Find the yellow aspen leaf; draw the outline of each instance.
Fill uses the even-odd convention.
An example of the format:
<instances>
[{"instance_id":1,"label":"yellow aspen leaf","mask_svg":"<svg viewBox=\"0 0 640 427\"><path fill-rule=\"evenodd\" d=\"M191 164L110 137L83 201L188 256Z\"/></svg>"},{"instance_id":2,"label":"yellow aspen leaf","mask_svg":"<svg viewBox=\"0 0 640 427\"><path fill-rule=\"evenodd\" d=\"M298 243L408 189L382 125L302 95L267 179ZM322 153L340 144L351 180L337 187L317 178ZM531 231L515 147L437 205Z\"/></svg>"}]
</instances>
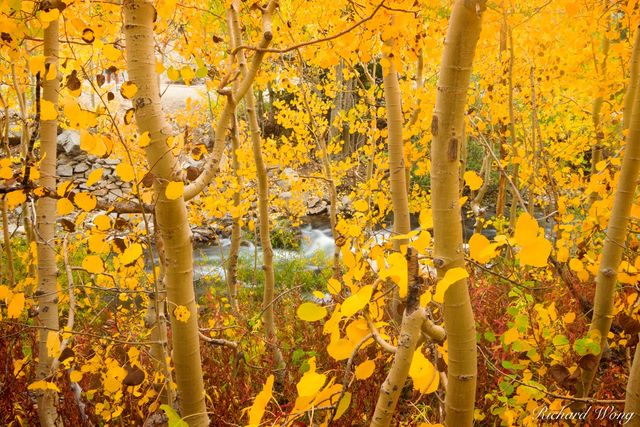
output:
<instances>
[{"instance_id":1,"label":"yellow aspen leaf","mask_svg":"<svg viewBox=\"0 0 640 427\"><path fill-rule=\"evenodd\" d=\"M116 166L115 171L118 176L125 182L132 182L135 178L135 172L132 166L127 163L121 162Z\"/></svg>"},{"instance_id":2,"label":"yellow aspen leaf","mask_svg":"<svg viewBox=\"0 0 640 427\"><path fill-rule=\"evenodd\" d=\"M309 366L309 370L305 372L296 386L299 397L308 397L315 396L320 390L326 382L326 375L316 373L316 369L315 356L308 360Z\"/></svg>"},{"instance_id":3,"label":"yellow aspen leaf","mask_svg":"<svg viewBox=\"0 0 640 427\"><path fill-rule=\"evenodd\" d=\"M552 246L550 242L542 236L538 236L534 242L526 246L523 246L520 251L516 255L516 257L523 266L528 265L536 267L545 267L547 264L547 260L552 250Z\"/></svg>"},{"instance_id":4,"label":"yellow aspen leaf","mask_svg":"<svg viewBox=\"0 0 640 427\"><path fill-rule=\"evenodd\" d=\"M103 56L107 58L109 61L113 62L117 61L120 57L121 55L121 51L114 47L113 44L105 44L102 50L102 52Z\"/></svg>"},{"instance_id":5,"label":"yellow aspen leaf","mask_svg":"<svg viewBox=\"0 0 640 427\"><path fill-rule=\"evenodd\" d=\"M570 324L574 322L576 317L576 313L574 312L569 312L562 317L564 323L566 324Z\"/></svg>"},{"instance_id":6,"label":"yellow aspen leaf","mask_svg":"<svg viewBox=\"0 0 640 427\"><path fill-rule=\"evenodd\" d=\"M96 197L91 194L83 192L75 194L74 200L75 204L81 209L86 212L93 210L97 206L97 201Z\"/></svg>"},{"instance_id":7,"label":"yellow aspen leaf","mask_svg":"<svg viewBox=\"0 0 640 427\"><path fill-rule=\"evenodd\" d=\"M164 64L160 61L156 61L156 67L155 67L157 75L158 74L162 74L165 70Z\"/></svg>"},{"instance_id":8,"label":"yellow aspen leaf","mask_svg":"<svg viewBox=\"0 0 640 427\"><path fill-rule=\"evenodd\" d=\"M46 380L39 380L30 384L27 388L29 390L54 390L52 391L60 392L60 390L55 383L44 381Z\"/></svg>"},{"instance_id":9,"label":"yellow aspen leaf","mask_svg":"<svg viewBox=\"0 0 640 427\"><path fill-rule=\"evenodd\" d=\"M124 99L130 99L134 97L138 90L137 86L133 82L127 81L121 85L120 89L120 93Z\"/></svg>"},{"instance_id":10,"label":"yellow aspen leaf","mask_svg":"<svg viewBox=\"0 0 640 427\"><path fill-rule=\"evenodd\" d=\"M569 265L570 269L576 272L580 272L584 270L584 264L580 260L576 258L572 258L569 262Z\"/></svg>"},{"instance_id":11,"label":"yellow aspen leaf","mask_svg":"<svg viewBox=\"0 0 640 427\"><path fill-rule=\"evenodd\" d=\"M103 173L103 169L102 168L98 168L98 169L93 170L89 175L86 182L86 186L89 187L93 185L99 181L102 177Z\"/></svg>"},{"instance_id":12,"label":"yellow aspen leaf","mask_svg":"<svg viewBox=\"0 0 640 427\"><path fill-rule=\"evenodd\" d=\"M373 360L368 359L361 363L355 368L354 372L356 379L363 380L367 379L372 375L374 371L376 366Z\"/></svg>"},{"instance_id":13,"label":"yellow aspen leaf","mask_svg":"<svg viewBox=\"0 0 640 427\"><path fill-rule=\"evenodd\" d=\"M398 285L399 289L398 289L400 297L405 297L407 292L408 280L407 262L405 256L398 252L392 252L387 259L388 268L384 268L380 271L379 275L382 280L389 277Z\"/></svg>"},{"instance_id":14,"label":"yellow aspen leaf","mask_svg":"<svg viewBox=\"0 0 640 427\"><path fill-rule=\"evenodd\" d=\"M465 278L469 277L468 273L465 269L460 267L456 267L446 271L445 276L437 283L436 287L436 291L434 295L433 294L433 299L435 302L442 303L444 298L444 294L449 287L455 283Z\"/></svg>"},{"instance_id":15,"label":"yellow aspen leaf","mask_svg":"<svg viewBox=\"0 0 640 427\"><path fill-rule=\"evenodd\" d=\"M567 247L563 246L564 247L559 248L556 256L558 261L561 262L566 262L569 258L569 251Z\"/></svg>"},{"instance_id":16,"label":"yellow aspen leaf","mask_svg":"<svg viewBox=\"0 0 640 427\"><path fill-rule=\"evenodd\" d=\"M105 391L109 394L113 394L121 390L122 386L122 380L127 376L127 371L115 362L111 362L106 372L103 383Z\"/></svg>"},{"instance_id":17,"label":"yellow aspen leaf","mask_svg":"<svg viewBox=\"0 0 640 427\"><path fill-rule=\"evenodd\" d=\"M46 343L47 352L49 357L56 358L60 352L60 341L58 333L54 331L48 331Z\"/></svg>"},{"instance_id":18,"label":"yellow aspen leaf","mask_svg":"<svg viewBox=\"0 0 640 427\"><path fill-rule=\"evenodd\" d=\"M8 304L7 309L7 314L8 318L16 318L20 317L25 305L25 298L24 293L20 292L21 293L15 293L12 297Z\"/></svg>"},{"instance_id":19,"label":"yellow aspen leaf","mask_svg":"<svg viewBox=\"0 0 640 427\"><path fill-rule=\"evenodd\" d=\"M260 424L265 411L265 409L272 397L272 392L274 381L274 375L270 375L267 379L260 393L255 398L253 403L248 412L249 421L248 426L251 427L256 427Z\"/></svg>"},{"instance_id":20,"label":"yellow aspen leaf","mask_svg":"<svg viewBox=\"0 0 640 427\"><path fill-rule=\"evenodd\" d=\"M53 103L47 100L42 99L40 107L41 108L40 115L40 119L44 121L56 120L58 115L57 109Z\"/></svg>"},{"instance_id":21,"label":"yellow aspen leaf","mask_svg":"<svg viewBox=\"0 0 640 427\"><path fill-rule=\"evenodd\" d=\"M342 318L341 309L340 311L341 304L337 303L329 319L324 323L323 328L323 334L332 334L338 331L339 324Z\"/></svg>"},{"instance_id":22,"label":"yellow aspen leaf","mask_svg":"<svg viewBox=\"0 0 640 427\"><path fill-rule=\"evenodd\" d=\"M41 75L44 75L45 71L45 61L46 59L44 55L37 55L29 58L29 68L30 72L34 75L38 73L38 71Z\"/></svg>"},{"instance_id":23,"label":"yellow aspen leaf","mask_svg":"<svg viewBox=\"0 0 640 427\"><path fill-rule=\"evenodd\" d=\"M140 135L138 139L138 145L140 148L144 148L148 146L150 142L150 136L148 131L146 131Z\"/></svg>"},{"instance_id":24,"label":"yellow aspen leaf","mask_svg":"<svg viewBox=\"0 0 640 427\"><path fill-rule=\"evenodd\" d=\"M356 224L351 224L348 228L348 230L347 235L350 237L358 237L362 234L362 230L361 227Z\"/></svg>"},{"instance_id":25,"label":"yellow aspen leaf","mask_svg":"<svg viewBox=\"0 0 640 427\"><path fill-rule=\"evenodd\" d=\"M93 220L93 224L95 225L97 229L101 231L105 231L109 230L111 226L111 222L110 218L106 215L101 214L101 215L96 216Z\"/></svg>"},{"instance_id":26,"label":"yellow aspen leaf","mask_svg":"<svg viewBox=\"0 0 640 427\"><path fill-rule=\"evenodd\" d=\"M334 278L330 278L328 281L327 286L328 291L333 295L337 295L341 292L342 286L341 282Z\"/></svg>"},{"instance_id":27,"label":"yellow aspen leaf","mask_svg":"<svg viewBox=\"0 0 640 427\"><path fill-rule=\"evenodd\" d=\"M439 376L438 372L433 365L423 354L421 348L418 348L414 353L409 371L409 375L413 381L414 388L422 393L427 394L437 391L439 384Z\"/></svg>"},{"instance_id":28,"label":"yellow aspen leaf","mask_svg":"<svg viewBox=\"0 0 640 427\"><path fill-rule=\"evenodd\" d=\"M491 243L486 237L479 233L475 233L469 240L470 257L476 261L483 264L486 263L496 256L496 245Z\"/></svg>"},{"instance_id":29,"label":"yellow aspen leaf","mask_svg":"<svg viewBox=\"0 0 640 427\"><path fill-rule=\"evenodd\" d=\"M372 285L366 285L361 287L357 292L345 299L341 307L341 314L346 317L348 317L354 314L363 308L368 304L370 299L372 295L373 289Z\"/></svg>"},{"instance_id":30,"label":"yellow aspen leaf","mask_svg":"<svg viewBox=\"0 0 640 427\"><path fill-rule=\"evenodd\" d=\"M464 179L465 183L469 186L469 189L473 191L477 190L482 186L483 182L483 180L475 171L469 170L464 173Z\"/></svg>"},{"instance_id":31,"label":"yellow aspen leaf","mask_svg":"<svg viewBox=\"0 0 640 427\"><path fill-rule=\"evenodd\" d=\"M516 225L515 231L514 238L517 244L521 246L526 246L535 243L540 228L536 220L532 216L527 213L523 213L518 219Z\"/></svg>"},{"instance_id":32,"label":"yellow aspen leaf","mask_svg":"<svg viewBox=\"0 0 640 427\"><path fill-rule=\"evenodd\" d=\"M349 392L345 392L343 396L338 404L335 415L336 416L332 419L336 420L340 419L350 406L352 394Z\"/></svg>"},{"instance_id":33,"label":"yellow aspen leaf","mask_svg":"<svg viewBox=\"0 0 640 427\"><path fill-rule=\"evenodd\" d=\"M191 80L195 77L195 73L192 68L188 66L185 66L181 68L180 73L181 76L185 83L185 84L190 85Z\"/></svg>"},{"instance_id":34,"label":"yellow aspen leaf","mask_svg":"<svg viewBox=\"0 0 640 427\"><path fill-rule=\"evenodd\" d=\"M57 68L54 66L50 66L47 71L45 78L47 80L52 80L56 78L57 76Z\"/></svg>"},{"instance_id":35,"label":"yellow aspen leaf","mask_svg":"<svg viewBox=\"0 0 640 427\"><path fill-rule=\"evenodd\" d=\"M369 208L369 207L368 203L364 200L358 200L353 203L354 210L361 212L366 212Z\"/></svg>"},{"instance_id":36,"label":"yellow aspen leaf","mask_svg":"<svg viewBox=\"0 0 640 427\"><path fill-rule=\"evenodd\" d=\"M123 265L129 265L136 261L142 254L142 246L138 243L134 243L126 248L120 257L120 260Z\"/></svg>"},{"instance_id":37,"label":"yellow aspen leaf","mask_svg":"<svg viewBox=\"0 0 640 427\"><path fill-rule=\"evenodd\" d=\"M90 235L87 242L90 251L94 253L104 253L108 252L110 245L105 241L105 237L101 234L96 233Z\"/></svg>"},{"instance_id":38,"label":"yellow aspen leaf","mask_svg":"<svg viewBox=\"0 0 640 427\"><path fill-rule=\"evenodd\" d=\"M88 255L83 259L82 264L82 268L88 272L92 274L98 274L104 272L104 264L103 259L96 255Z\"/></svg>"},{"instance_id":39,"label":"yellow aspen leaf","mask_svg":"<svg viewBox=\"0 0 640 427\"><path fill-rule=\"evenodd\" d=\"M175 200L183 196L184 190L184 183L180 181L173 181L169 182L165 190L165 196L170 200Z\"/></svg>"},{"instance_id":40,"label":"yellow aspen leaf","mask_svg":"<svg viewBox=\"0 0 640 427\"><path fill-rule=\"evenodd\" d=\"M6 300L6 299L10 298L13 294L11 290L5 285L0 285L0 299Z\"/></svg>"},{"instance_id":41,"label":"yellow aspen leaf","mask_svg":"<svg viewBox=\"0 0 640 427\"><path fill-rule=\"evenodd\" d=\"M12 209L26 202L26 195L23 190L17 190L15 191L9 192L6 196L6 198L9 209Z\"/></svg>"},{"instance_id":42,"label":"yellow aspen leaf","mask_svg":"<svg viewBox=\"0 0 640 427\"><path fill-rule=\"evenodd\" d=\"M508 329L503 335L503 338L504 344L508 345L514 342L519 339L519 333L516 327Z\"/></svg>"},{"instance_id":43,"label":"yellow aspen leaf","mask_svg":"<svg viewBox=\"0 0 640 427\"><path fill-rule=\"evenodd\" d=\"M77 370L73 370L70 374L70 381L76 383L80 382L82 380L83 374L82 372Z\"/></svg>"},{"instance_id":44,"label":"yellow aspen leaf","mask_svg":"<svg viewBox=\"0 0 640 427\"><path fill-rule=\"evenodd\" d=\"M341 338L334 340L333 335L331 340L327 347L327 351L330 356L337 361L349 359L353 350L353 346L351 342L347 339Z\"/></svg>"},{"instance_id":45,"label":"yellow aspen leaf","mask_svg":"<svg viewBox=\"0 0 640 427\"><path fill-rule=\"evenodd\" d=\"M180 321L186 323L189 319L191 315L190 311L187 307L182 305L178 305L174 310L174 315L178 321Z\"/></svg>"},{"instance_id":46,"label":"yellow aspen leaf","mask_svg":"<svg viewBox=\"0 0 640 427\"><path fill-rule=\"evenodd\" d=\"M323 306L316 304L312 302L305 302L299 306L296 312L298 317L302 320L306 321L311 322L323 319L327 314L327 309Z\"/></svg>"},{"instance_id":47,"label":"yellow aspen leaf","mask_svg":"<svg viewBox=\"0 0 640 427\"><path fill-rule=\"evenodd\" d=\"M424 230L426 230L433 227L433 220L432 211L426 208L421 210L419 217L419 221L420 227Z\"/></svg>"},{"instance_id":48,"label":"yellow aspen leaf","mask_svg":"<svg viewBox=\"0 0 640 427\"><path fill-rule=\"evenodd\" d=\"M179 80L180 78L180 72L173 67L171 65L167 71L167 75L170 80L175 81Z\"/></svg>"},{"instance_id":49,"label":"yellow aspen leaf","mask_svg":"<svg viewBox=\"0 0 640 427\"><path fill-rule=\"evenodd\" d=\"M420 254L426 254L431 242L431 235L428 231L424 230L419 233L418 238L411 242L411 246Z\"/></svg>"},{"instance_id":50,"label":"yellow aspen leaf","mask_svg":"<svg viewBox=\"0 0 640 427\"><path fill-rule=\"evenodd\" d=\"M57 200L56 205L56 210L58 215L61 216L67 215L72 212L73 212L74 208L73 204L71 202L68 198L62 198Z\"/></svg>"}]
</instances>

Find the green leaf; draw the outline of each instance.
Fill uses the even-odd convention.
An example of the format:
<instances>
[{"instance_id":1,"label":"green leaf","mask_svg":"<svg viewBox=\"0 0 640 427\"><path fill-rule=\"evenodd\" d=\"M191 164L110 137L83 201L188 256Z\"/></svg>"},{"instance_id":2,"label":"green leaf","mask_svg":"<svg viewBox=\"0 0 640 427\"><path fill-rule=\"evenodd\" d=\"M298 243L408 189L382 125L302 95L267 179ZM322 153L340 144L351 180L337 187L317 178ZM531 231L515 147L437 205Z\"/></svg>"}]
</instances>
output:
<instances>
[{"instance_id":1,"label":"green leaf","mask_svg":"<svg viewBox=\"0 0 640 427\"><path fill-rule=\"evenodd\" d=\"M553 338L553 345L557 347L558 347L570 344L569 343L569 341L567 337L563 335L558 335Z\"/></svg>"},{"instance_id":2,"label":"green leaf","mask_svg":"<svg viewBox=\"0 0 640 427\"><path fill-rule=\"evenodd\" d=\"M168 418L168 427L189 427L188 423L182 419L176 411L170 406L166 404L159 406L166 414Z\"/></svg>"}]
</instances>

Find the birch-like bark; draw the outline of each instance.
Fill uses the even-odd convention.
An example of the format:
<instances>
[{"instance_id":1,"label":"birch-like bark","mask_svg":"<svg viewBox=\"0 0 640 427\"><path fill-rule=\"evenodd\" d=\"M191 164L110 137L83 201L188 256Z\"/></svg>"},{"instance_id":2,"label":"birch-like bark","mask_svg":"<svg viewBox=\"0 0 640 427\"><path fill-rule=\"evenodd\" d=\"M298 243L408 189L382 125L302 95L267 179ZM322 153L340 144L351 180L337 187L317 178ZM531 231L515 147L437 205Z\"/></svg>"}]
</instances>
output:
<instances>
[{"instance_id":1,"label":"birch-like bark","mask_svg":"<svg viewBox=\"0 0 640 427\"><path fill-rule=\"evenodd\" d=\"M607 345L607 337L612 323L614 302L616 290L618 269L626 246L627 227L637 185L638 176L640 168L640 91L637 85L632 104L632 111L629 121L629 129L626 139L626 144L614 199L613 207L607 228L600 263L596 280L596 288L590 333L598 333L601 338L601 350L605 349ZM602 355L602 350L596 357L596 363L593 369L582 369L582 382L578 384L578 396L588 396ZM637 49L640 49L640 43L635 43L634 48L634 55L638 55Z\"/></svg>"},{"instance_id":2,"label":"birch-like bark","mask_svg":"<svg viewBox=\"0 0 640 427\"><path fill-rule=\"evenodd\" d=\"M169 312L172 329L173 358L181 415L190 426L203 427L210 423L207 414L198 333L198 315L193 284L193 259L192 234L189 225L184 197L171 200L166 197L165 190L168 182L182 180L182 175L178 162L166 143L171 131L162 111L155 65L153 23L155 11L152 1L147 0L125 0L123 5L124 17L124 31L126 43L126 58L131 81L139 88L133 99L137 127L140 134L148 131L151 140L146 150L148 164L155 177L154 188L156 196L156 219L159 232L165 247L166 265L165 277ZM191 316L185 321L178 320L173 313L178 306L186 307Z\"/></svg>"},{"instance_id":3,"label":"birch-like bark","mask_svg":"<svg viewBox=\"0 0 640 427\"><path fill-rule=\"evenodd\" d=\"M440 279L450 268L461 268L465 266L462 234L459 186L460 149L464 123L464 109L477 42L481 31L481 15L485 7L485 0L458 0L454 4L447 32L437 88L436 102L431 129L433 137L431 150L432 158L432 171L431 176L434 231L434 262ZM477 368L475 324L467 286L467 280L463 279L450 286L444 296L444 310L445 328L448 339L449 362L448 371L448 388L446 396L446 425L452 427L471 426L473 421Z\"/></svg>"},{"instance_id":4,"label":"birch-like bark","mask_svg":"<svg viewBox=\"0 0 640 427\"><path fill-rule=\"evenodd\" d=\"M422 327L426 318L424 310L419 305L420 285L418 281L418 266L417 253L409 247L407 254L408 274L408 291L406 308L403 315L398 342L392 366L385 380L381 386L372 420L371 427L388 427L391 423L397 403L407 378L417 343L421 335Z\"/></svg>"},{"instance_id":5,"label":"birch-like bark","mask_svg":"<svg viewBox=\"0 0 640 427\"><path fill-rule=\"evenodd\" d=\"M390 180L390 187L394 220L393 231L395 235L404 235L411 231L410 224L406 176L403 133L402 99L395 62L395 39L389 39L384 41L384 57L389 67L384 74L383 79L387 121L388 137L388 148ZM391 302L391 315L399 324L403 315L399 313L401 302L397 288L395 288ZM399 251L402 245L406 245L407 239L397 239L393 241L394 250ZM390 24L393 25L393 18Z\"/></svg>"},{"instance_id":6,"label":"birch-like bark","mask_svg":"<svg viewBox=\"0 0 640 427\"><path fill-rule=\"evenodd\" d=\"M38 309L37 324L43 328L38 331L38 364L36 374L38 380L51 380L53 362L56 355L48 354L47 341L49 334L55 334L59 327L57 283L57 272L55 244L56 200L50 197L40 197L36 203L36 217L37 267L38 286L37 299ZM57 71L59 56L59 44L58 40L59 28L58 20L53 20L44 31L44 53L47 71L41 80L43 101L52 103L56 111L58 106L58 92L59 80ZM39 185L55 191L56 185L57 135L57 119L49 120L40 119L40 154L41 160ZM62 421L56 407L58 398L56 392L52 390L40 391L37 398L39 419L42 426L62 426ZM51 69L55 70L53 79L47 79Z\"/></svg>"}]
</instances>

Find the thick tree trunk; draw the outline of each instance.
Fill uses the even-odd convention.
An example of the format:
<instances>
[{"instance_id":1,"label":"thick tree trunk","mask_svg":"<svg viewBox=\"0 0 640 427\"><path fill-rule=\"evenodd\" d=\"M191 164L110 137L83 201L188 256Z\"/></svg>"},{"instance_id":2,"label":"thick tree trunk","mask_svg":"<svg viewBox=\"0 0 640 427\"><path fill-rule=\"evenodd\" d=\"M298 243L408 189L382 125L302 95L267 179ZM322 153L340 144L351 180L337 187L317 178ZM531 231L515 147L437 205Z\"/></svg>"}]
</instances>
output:
<instances>
[{"instance_id":1,"label":"thick tree trunk","mask_svg":"<svg viewBox=\"0 0 640 427\"><path fill-rule=\"evenodd\" d=\"M263 311L263 319L267 341L272 349L275 365L273 369L280 389L284 386L286 363L278 345L274 315L275 279L273 263L273 252L270 235L269 212L269 185L267 172L262 155L260 130L255 107L255 100L252 85L249 85L248 95L245 99L250 131L258 185L258 208L260 239L263 253L263 269L265 276L265 281L262 307ZM238 15L240 4L238 0L234 0L231 7L232 21L232 49L242 44ZM237 54L240 70L243 77L248 76L248 69L244 53L240 50ZM271 2L271 8L265 9L263 20L270 22L270 15L275 5Z\"/></svg>"},{"instance_id":2,"label":"thick tree trunk","mask_svg":"<svg viewBox=\"0 0 640 427\"><path fill-rule=\"evenodd\" d=\"M629 119L629 131L626 138L626 144L612 210L607 229L596 281L596 288L590 333L597 333L601 338L601 350L605 349L607 345L607 338L612 322L618 268L622 259L627 235L627 227L637 185L638 175L640 168L640 92L636 86L631 115ZM602 355L602 351L596 357L596 363L594 369L582 369L582 381L578 386L578 396L588 396ZM637 49L640 49L640 43L635 43L634 48L634 56L638 55Z\"/></svg>"},{"instance_id":3,"label":"thick tree trunk","mask_svg":"<svg viewBox=\"0 0 640 427\"><path fill-rule=\"evenodd\" d=\"M159 231L165 247L166 265L165 276L173 342L173 356L178 394L182 417L192 426L207 426L209 421L206 411L205 396L199 345L198 316L193 285L193 273L192 236L188 221L186 205L183 196L173 200L166 198L165 189L168 182L182 180L181 172L176 159L167 146L167 138L171 132L162 111L155 66L153 23L155 13L153 2L146 0L125 0L124 5L124 30L126 42L126 56L130 78L138 89L133 101L138 133L148 132L151 140L146 149L148 163L155 177L154 187L156 195L156 218ZM177 306L185 306L191 316L185 321L176 319L174 313Z\"/></svg>"},{"instance_id":4,"label":"thick tree trunk","mask_svg":"<svg viewBox=\"0 0 640 427\"><path fill-rule=\"evenodd\" d=\"M474 56L481 29L481 14L485 7L485 1L458 0L454 5L445 42L432 125L432 198L434 229L434 264L441 279L449 268L465 267L459 197L460 139L463 133L464 109ZM450 286L444 296L444 307L445 329L447 333L449 361L448 372L448 388L446 396L446 425L452 427L471 426L473 421L477 368L475 324L467 286L467 280L463 279Z\"/></svg>"},{"instance_id":5,"label":"thick tree trunk","mask_svg":"<svg viewBox=\"0 0 640 427\"><path fill-rule=\"evenodd\" d=\"M55 243L56 202L53 198L43 197L36 202L36 223L38 294L38 324L44 328L39 330L39 357L36 378L51 380L53 362L56 355L48 354L47 341L49 334L55 334L59 327L58 309L57 274ZM40 121L40 156L42 160L40 167L40 185L55 191L56 185L57 133L57 119ZM58 37L59 29L58 20L50 22L44 33L44 52L48 71L52 68L56 69L55 77L48 80L46 75L42 77L43 101L50 102L57 109L59 80L57 74L59 48ZM38 398L38 410L41 426L54 426L63 425L56 408L57 395L53 390L42 391Z\"/></svg>"}]
</instances>

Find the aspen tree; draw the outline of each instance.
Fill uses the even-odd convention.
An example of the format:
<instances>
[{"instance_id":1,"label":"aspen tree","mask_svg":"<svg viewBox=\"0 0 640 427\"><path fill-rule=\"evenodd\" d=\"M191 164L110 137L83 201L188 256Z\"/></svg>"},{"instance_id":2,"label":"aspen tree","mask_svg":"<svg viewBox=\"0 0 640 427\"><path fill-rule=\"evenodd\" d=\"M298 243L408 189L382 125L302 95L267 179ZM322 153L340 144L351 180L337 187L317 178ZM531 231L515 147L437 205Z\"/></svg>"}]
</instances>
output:
<instances>
[{"instance_id":1,"label":"aspen tree","mask_svg":"<svg viewBox=\"0 0 640 427\"><path fill-rule=\"evenodd\" d=\"M48 343L59 339L57 332L59 328L57 283L57 272L55 246L56 200L50 197L40 197L36 203L36 226L38 291L37 293L38 309L37 323L42 327L38 334L38 352L39 356L36 377L40 380L51 380L53 362L57 354L50 354ZM50 22L44 31L44 55L46 59L45 75L40 77L42 89L42 99L39 106L47 105L57 111L58 99L59 21L57 19ZM39 185L54 191L56 187L57 131L57 117L44 116L38 112L40 119L40 154L41 160ZM39 393L37 400L39 418L42 426L61 426L62 422L56 408L57 394L50 388Z\"/></svg>"},{"instance_id":2,"label":"aspen tree","mask_svg":"<svg viewBox=\"0 0 640 427\"><path fill-rule=\"evenodd\" d=\"M206 426L209 422L206 410L204 386L202 372L198 330L198 319L193 282L193 260L192 235L187 216L186 204L183 196L166 195L168 183L182 181L178 161L167 146L167 139L171 131L162 112L159 89L155 66L153 23L155 11L152 2L145 0L128 0L123 3L124 15L124 31L126 42L126 59L130 78L138 89L133 99L137 127L140 134L149 132L150 142L146 149L148 163L155 177L154 188L156 195L156 214L157 226L164 245L166 261L165 275L168 305L172 329L173 357L181 415L190 426ZM177 319L174 311L179 307L185 308L190 314L185 318Z\"/></svg>"},{"instance_id":3,"label":"aspen tree","mask_svg":"<svg viewBox=\"0 0 640 427\"><path fill-rule=\"evenodd\" d=\"M431 128L433 138L431 147L432 163L431 181L434 234L434 264L441 279L450 268L465 268L459 197L460 139L462 135L465 105L475 51L481 28L481 18L486 1L459 0L454 4L447 32L440 70L435 107ZM462 279L450 286L444 296L444 310L445 328L448 339L448 387L446 397L446 425L453 427L472 425L473 421L477 366L476 340L475 325L466 279Z\"/></svg>"},{"instance_id":4,"label":"aspen tree","mask_svg":"<svg viewBox=\"0 0 640 427\"><path fill-rule=\"evenodd\" d=\"M390 181L390 187L394 219L393 228L394 235L404 235L410 232L410 223L406 177L403 132L402 98L397 74L395 53L394 55L395 40L391 38L384 41L384 58L388 65L388 69L383 74L384 93L386 108L388 135L388 146ZM399 323L402 318L402 314L398 312L400 305L400 299L397 288L394 292L391 308L393 318ZM394 250L399 251L402 245L407 243L407 239L397 239L393 241ZM393 25L393 18L390 24Z\"/></svg>"},{"instance_id":5,"label":"aspen tree","mask_svg":"<svg viewBox=\"0 0 640 427\"><path fill-rule=\"evenodd\" d=\"M420 334L426 319L424 309L420 307L419 301L420 287L418 275L418 266L417 253L410 247L407 252L408 278L408 290L406 307L403 316L397 345L393 363L385 380L381 385L375 410L372 418L371 427L386 427L390 425L399 398L406 381Z\"/></svg>"},{"instance_id":6,"label":"aspen tree","mask_svg":"<svg viewBox=\"0 0 640 427\"><path fill-rule=\"evenodd\" d=\"M600 353L596 355L596 362L593 368L589 367L582 370L582 382L578 384L578 396L588 396L602 355L602 351L607 347L607 338L613 319L618 269L626 246L627 229L640 169L640 96L638 86L636 86L633 102L629 103L632 107L622 164L620 171L612 209L606 232L601 258L596 279L596 287L590 333L598 337L601 349ZM638 55L640 32L637 32L632 57ZM627 96L632 95L627 91Z\"/></svg>"},{"instance_id":7,"label":"aspen tree","mask_svg":"<svg viewBox=\"0 0 640 427\"><path fill-rule=\"evenodd\" d=\"M260 129L257 117L252 85L250 85L245 99L254 159L256 166L256 172L258 184L258 210L260 239L263 255L263 269L265 277L265 281L262 308L263 312L263 320L268 343L272 348L275 364L274 370L281 388L284 384L286 364L277 342L273 303L275 295L275 279L269 220L269 181L262 154ZM231 20L232 48L236 49L240 45L242 40L238 16L240 4L238 0L233 0L231 7ZM263 11L263 25L265 34L271 33L271 15L275 7L275 2L271 2ZM237 54L241 75L245 78L248 74L248 69L244 53L241 49Z\"/></svg>"}]
</instances>

